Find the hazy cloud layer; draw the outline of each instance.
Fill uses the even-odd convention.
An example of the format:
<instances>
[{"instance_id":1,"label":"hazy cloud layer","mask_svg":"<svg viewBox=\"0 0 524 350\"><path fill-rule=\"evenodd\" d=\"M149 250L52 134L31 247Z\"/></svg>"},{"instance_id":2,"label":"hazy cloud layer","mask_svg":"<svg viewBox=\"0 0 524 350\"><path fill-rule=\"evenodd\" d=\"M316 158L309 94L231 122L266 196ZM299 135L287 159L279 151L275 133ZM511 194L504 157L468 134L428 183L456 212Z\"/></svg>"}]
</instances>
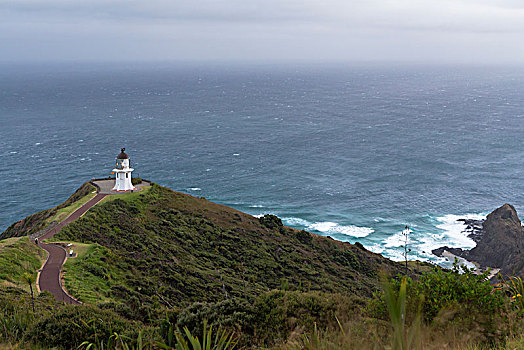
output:
<instances>
[{"instance_id":1,"label":"hazy cloud layer","mask_svg":"<svg viewBox=\"0 0 524 350\"><path fill-rule=\"evenodd\" d=\"M104 0L46 1L42 0L0 0L0 61L41 60L271 60L388 61L503 63L524 63L524 2L511 0L328 0L321 1L247 0L160 1Z\"/></svg>"}]
</instances>

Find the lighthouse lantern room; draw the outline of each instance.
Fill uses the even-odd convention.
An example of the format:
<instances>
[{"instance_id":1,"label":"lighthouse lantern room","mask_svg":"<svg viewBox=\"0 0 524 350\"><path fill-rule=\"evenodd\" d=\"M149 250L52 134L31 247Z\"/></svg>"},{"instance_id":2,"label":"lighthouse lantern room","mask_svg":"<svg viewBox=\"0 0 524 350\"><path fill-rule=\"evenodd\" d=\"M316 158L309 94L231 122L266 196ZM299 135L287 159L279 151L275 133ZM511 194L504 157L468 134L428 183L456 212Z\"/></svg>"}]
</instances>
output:
<instances>
[{"instance_id":1,"label":"lighthouse lantern room","mask_svg":"<svg viewBox=\"0 0 524 350\"><path fill-rule=\"evenodd\" d=\"M117 156L115 169L112 170L115 174L115 184L112 191L126 191L133 190L136 188L132 184L131 178L131 173L134 169L129 167L130 163L129 156L125 152L125 148L121 148L121 153Z\"/></svg>"}]
</instances>

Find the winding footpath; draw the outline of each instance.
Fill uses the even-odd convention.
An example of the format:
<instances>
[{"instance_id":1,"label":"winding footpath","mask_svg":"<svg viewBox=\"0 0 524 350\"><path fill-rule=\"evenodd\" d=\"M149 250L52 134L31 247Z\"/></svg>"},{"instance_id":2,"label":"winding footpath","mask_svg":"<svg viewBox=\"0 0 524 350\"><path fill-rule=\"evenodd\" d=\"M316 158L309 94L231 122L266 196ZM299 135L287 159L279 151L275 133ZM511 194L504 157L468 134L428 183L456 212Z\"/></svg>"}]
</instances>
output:
<instances>
[{"instance_id":1,"label":"winding footpath","mask_svg":"<svg viewBox=\"0 0 524 350\"><path fill-rule=\"evenodd\" d=\"M53 237L57 233L66 225L79 218L84 214L92 207L102 200L107 194L97 193L95 197L94 197L79 208L64 220L58 224L49 232L39 238L39 246L48 252L48 257L38 277L38 284L41 291L48 291L55 296L56 300L69 304L81 304L72 297L62 288L61 279L61 270L66 258L66 252L64 248L58 244L48 243L40 243L40 241Z\"/></svg>"}]
</instances>

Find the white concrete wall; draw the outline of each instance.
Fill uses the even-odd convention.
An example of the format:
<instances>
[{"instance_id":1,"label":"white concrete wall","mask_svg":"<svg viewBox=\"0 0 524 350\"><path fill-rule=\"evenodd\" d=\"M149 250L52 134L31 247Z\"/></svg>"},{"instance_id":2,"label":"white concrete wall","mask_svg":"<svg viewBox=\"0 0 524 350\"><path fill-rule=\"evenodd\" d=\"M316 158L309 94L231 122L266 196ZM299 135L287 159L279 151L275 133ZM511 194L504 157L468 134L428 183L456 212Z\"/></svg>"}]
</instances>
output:
<instances>
[{"instance_id":1,"label":"white concrete wall","mask_svg":"<svg viewBox=\"0 0 524 350\"><path fill-rule=\"evenodd\" d=\"M115 171L115 185L112 190L119 191L126 191L133 190L135 189L131 181L131 175L132 169L128 169L130 170L119 171Z\"/></svg>"}]
</instances>

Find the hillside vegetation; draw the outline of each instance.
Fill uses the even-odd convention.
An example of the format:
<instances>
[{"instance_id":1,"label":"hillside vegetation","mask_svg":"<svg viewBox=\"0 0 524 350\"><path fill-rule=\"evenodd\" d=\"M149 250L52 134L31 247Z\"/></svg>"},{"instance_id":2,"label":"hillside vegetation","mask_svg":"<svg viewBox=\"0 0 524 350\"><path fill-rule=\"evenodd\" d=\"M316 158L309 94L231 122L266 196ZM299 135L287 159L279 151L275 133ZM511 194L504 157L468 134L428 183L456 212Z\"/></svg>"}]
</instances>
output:
<instances>
[{"instance_id":1,"label":"hillside vegetation","mask_svg":"<svg viewBox=\"0 0 524 350\"><path fill-rule=\"evenodd\" d=\"M81 187L70 196L67 200L56 207L38 212L10 225L0 236L0 239L23 236L32 234L44 228L54 220L61 221L81 205L88 200L91 193L97 189L89 183L84 183ZM82 203L76 203L80 201Z\"/></svg>"},{"instance_id":2,"label":"hillside vegetation","mask_svg":"<svg viewBox=\"0 0 524 350\"><path fill-rule=\"evenodd\" d=\"M29 290L28 284L25 275L30 273L33 283L36 283L36 272L41 266L45 260L46 256L46 252L30 241L28 237L15 237L1 240L0 241L0 286L15 286Z\"/></svg>"},{"instance_id":3,"label":"hillside vegetation","mask_svg":"<svg viewBox=\"0 0 524 350\"><path fill-rule=\"evenodd\" d=\"M45 349L198 349L183 346L183 342L193 338L203 341L203 331L224 335L235 342L238 349L479 349L523 349L524 282L517 278L506 279L504 283L492 286L486 277L456 266L450 271L424 266L424 272L418 271L419 264L410 264L407 277L402 266L366 250L360 244L352 245L283 226L279 218L272 215L256 218L230 208L153 184L138 192L107 197L80 218L62 229L52 240L71 243L79 257L69 259L64 267L66 289L85 304L78 306L64 306L47 293L40 293L33 302L23 283L25 274L39 268L43 257L41 251L25 237L0 239L0 348ZM31 232L83 202L92 190L84 185L67 205L51 209L52 215L31 216L8 228L8 234L22 235L24 226Z\"/></svg>"},{"instance_id":4,"label":"hillside vegetation","mask_svg":"<svg viewBox=\"0 0 524 350\"><path fill-rule=\"evenodd\" d=\"M127 305L152 305L158 302L167 306L179 306L198 301L215 302L234 297L253 297L276 288L351 294L369 296L378 284L378 273L382 270L392 273L399 272L397 264L356 246L282 226L278 218L270 216L258 219L230 208L153 184L147 192L115 197L93 208L82 218L62 229L55 240L95 244L91 250L76 261L77 269L68 271L66 279L89 281L79 288L94 290L95 285L99 301L110 301ZM95 302L93 298L80 290L77 296L81 300Z\"/></svg>"}]
</instances>

